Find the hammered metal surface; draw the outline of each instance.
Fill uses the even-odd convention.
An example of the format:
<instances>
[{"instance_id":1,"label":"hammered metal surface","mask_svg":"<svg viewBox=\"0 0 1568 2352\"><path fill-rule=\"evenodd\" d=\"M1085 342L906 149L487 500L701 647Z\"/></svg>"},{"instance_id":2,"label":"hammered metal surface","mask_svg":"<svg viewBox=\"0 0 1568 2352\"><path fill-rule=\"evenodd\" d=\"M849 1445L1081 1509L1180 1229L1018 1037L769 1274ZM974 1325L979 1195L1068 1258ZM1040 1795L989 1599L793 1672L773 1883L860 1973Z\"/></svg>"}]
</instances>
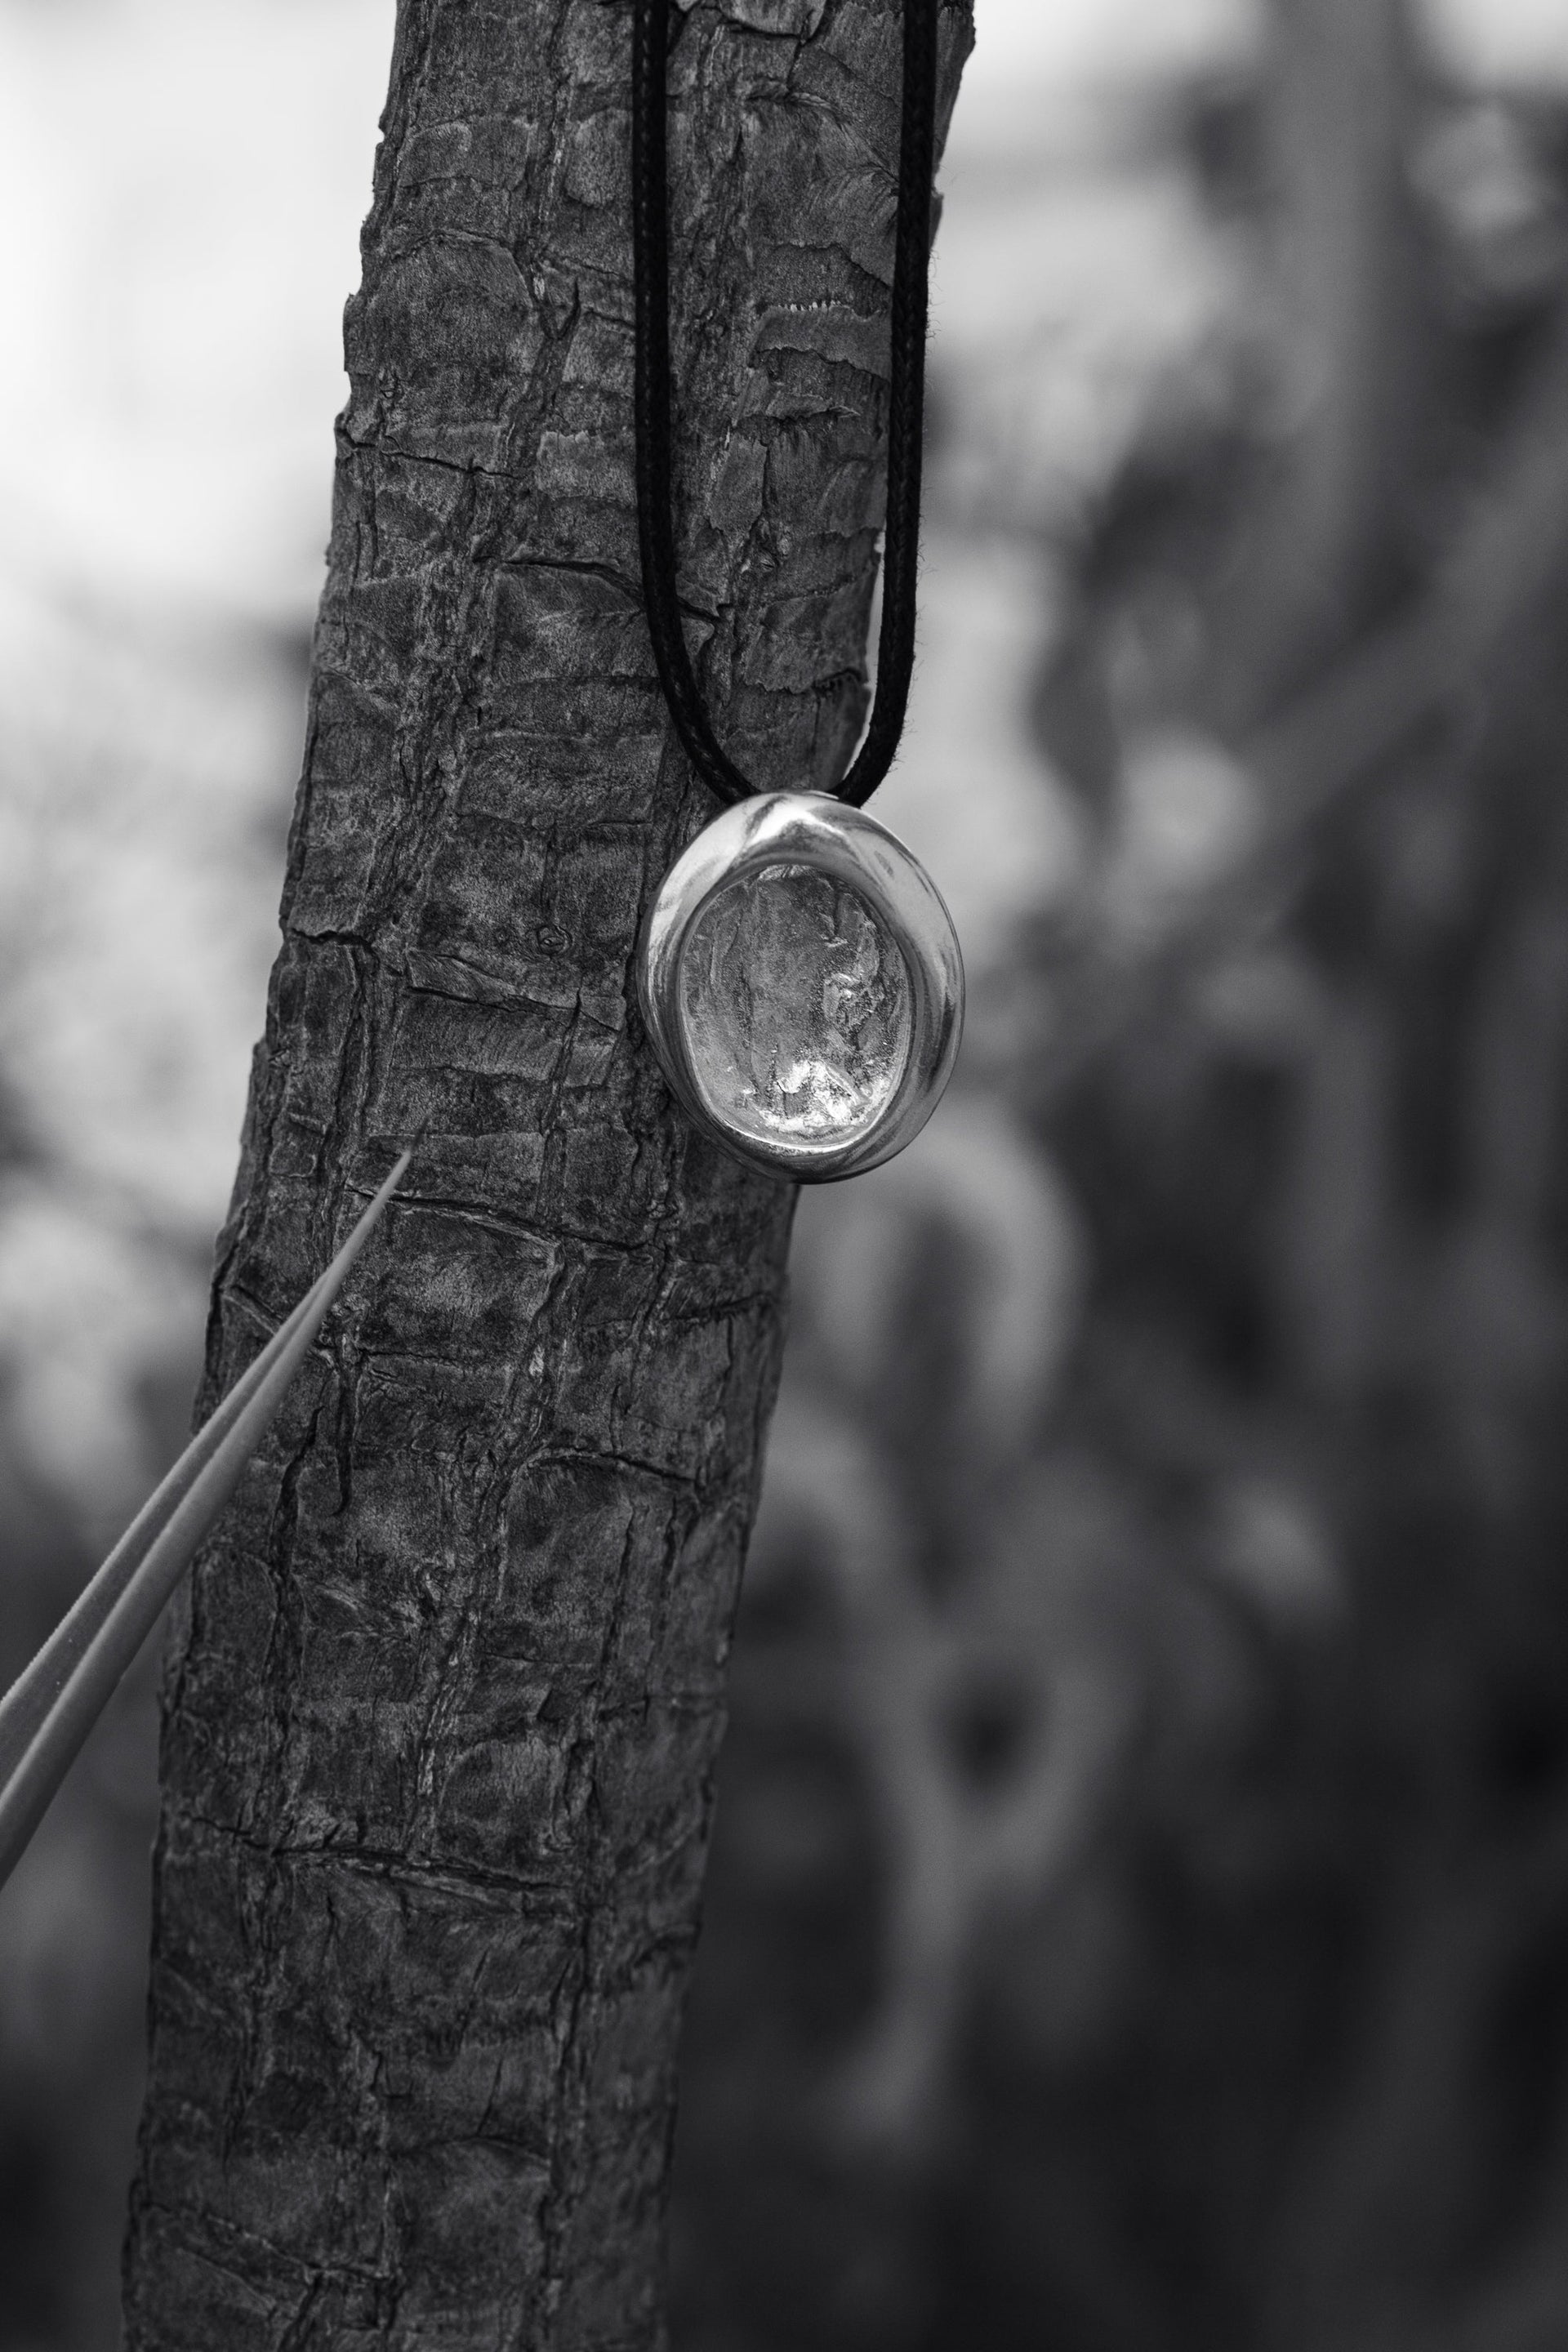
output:
<instances>
[{"instance_id":1,"label":"hammered metal surface","mask_svg":"<svg viewBox=\"0 0 1568 2352\"><path fill-rule=\"evenodd\" d=\"M898 1088L909 1054L911 1027L910 983L902 955L858 892L804 865L779 863L718 888L693 923L680 960L680 1008L692 1071L710 1110L730 1128L756 1139L820 1140L854 1138L878 1118Z\"/></svg>"}]
</instances>

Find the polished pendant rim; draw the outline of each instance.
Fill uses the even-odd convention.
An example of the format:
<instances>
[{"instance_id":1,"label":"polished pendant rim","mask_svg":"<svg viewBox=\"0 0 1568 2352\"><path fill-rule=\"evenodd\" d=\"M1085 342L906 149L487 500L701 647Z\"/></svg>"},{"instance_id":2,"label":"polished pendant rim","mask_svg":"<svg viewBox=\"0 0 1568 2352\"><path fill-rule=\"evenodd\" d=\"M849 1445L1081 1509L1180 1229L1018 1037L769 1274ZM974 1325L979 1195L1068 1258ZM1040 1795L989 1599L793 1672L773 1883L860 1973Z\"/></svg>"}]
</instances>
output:
<instances>
[{"instance_id":1,"label":"polished pendant rim","mask_svg":"<svg viewBox=\"0 0 1568 2352\"><path fill-rule=\"evenodd\" d=\"M811 1182L837 1181L875 1167L906 1147L932 1113L952 1073L963 1026L964 974L957 936L945 903L923 867L894 833L866 812L822 793L779 792L754 796L724 811L700 833L665 877L651 908L637 957L637 988L642 1014L666 1079L691 1121L734 1157L773 1176ZM825 1140L785 1137L762 1139L732 1128L707 1101L690 1055L680 996L683 955L694 929L717 893L749 876L782 865L803 866L858 893L902 957L909 989L910 1037L902 1066L888 1100L853 1135Z\"/></svg>"}]
</instances>

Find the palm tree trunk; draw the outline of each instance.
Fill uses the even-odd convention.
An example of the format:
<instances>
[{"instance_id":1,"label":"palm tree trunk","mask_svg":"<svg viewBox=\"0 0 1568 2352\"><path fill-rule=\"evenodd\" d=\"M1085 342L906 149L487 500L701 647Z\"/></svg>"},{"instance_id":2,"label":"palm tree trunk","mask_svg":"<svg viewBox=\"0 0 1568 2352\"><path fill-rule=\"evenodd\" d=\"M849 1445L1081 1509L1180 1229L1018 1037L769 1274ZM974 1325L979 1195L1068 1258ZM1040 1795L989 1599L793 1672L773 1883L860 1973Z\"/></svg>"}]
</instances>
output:
<instances>
[{"instance_id":1,"label":"palm tree trunk","mask_svg":"<svg viewBox=\"0 0 1568 2352\"><path fill-rule=\"evenodd\" d=\"M661 2227L679 2010L696 1927L727 1642L779 1355L790 1195L702 1145L669 1105L640 1033L628 982L638 919L668 861L710 812L670 741L640 612L631 479L627 10L595 0L403 0L360 291L346 320L352 398L340 425L333 528L278 959L215 1296L205 1394L209 1404L292 1304L405 1141L419 1139L405 1189L194 1581L166 1679L148 2095L127 2259L128 2344L138 2352L300 2352L325 2346L634 2347L658 2341ZM829 782L858 722L880 487L900 24L896 0L706 0L682 22L670 68L683 586L726 739L768 782ZM969 23L954 4L945 29L949 103Z\"/></svg>"}]
</instances>

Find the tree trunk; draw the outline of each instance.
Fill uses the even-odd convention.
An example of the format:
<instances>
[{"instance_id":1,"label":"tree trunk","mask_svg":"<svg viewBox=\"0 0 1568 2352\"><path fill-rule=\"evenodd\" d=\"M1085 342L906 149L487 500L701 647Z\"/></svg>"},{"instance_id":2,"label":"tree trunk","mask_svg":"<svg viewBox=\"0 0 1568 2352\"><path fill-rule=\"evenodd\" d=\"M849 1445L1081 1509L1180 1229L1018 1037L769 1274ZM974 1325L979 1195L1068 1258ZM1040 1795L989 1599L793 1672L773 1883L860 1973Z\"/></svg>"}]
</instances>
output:
<instances>
[{"instance_id":1,"label":"tree trunk","mask_svg":"<svg viewBox=\"0 0 1568 2352\"><path fill-rule=\"evenodd\" d=\"M668 1101L632 1008L629 960L650 891L710 810L671 743L639 605L632 485L626 9L599 0L403 0L361 290L346 320L352 398L340 427L333 530L278 961L216 1291L204 1400L210 1404L303 1289L403 1143L418 1139L405 1191L194 1580L167 1675L147 2105L127 2258L128 2344L142 2352L363 2346L633 2347L659 2339L660 2236L679 2010L697 1921L725 1650L778 1359L790 1192L742 1171L693 1135ZM901 26L896 0L704 0L681 25L670 68L683 583L725 739L766 782L831 782L858 723L880 487ZM949 104L969 22L955 4L943 29Z\"/></svg>"},{"instance_id":2,"label":"tree trunk","mask_svg":"<svg viewBox=\"0 0 1568 2352\"><path fill-rule=\"evenodd\" d=\"M1222 622L1223 718L1229 730L1247 731L1411 593L1429 555L1429 517L1440 443L1434 425L1441 373L1423 229L1411 177L1411 121L1420 79L1411 0L1274 0L1267 13L1271 68L1265 84L1263 145L1276 205L1276 398L1295 422L1284 464L1259 506Z\"/></svg>"}]
</instances>

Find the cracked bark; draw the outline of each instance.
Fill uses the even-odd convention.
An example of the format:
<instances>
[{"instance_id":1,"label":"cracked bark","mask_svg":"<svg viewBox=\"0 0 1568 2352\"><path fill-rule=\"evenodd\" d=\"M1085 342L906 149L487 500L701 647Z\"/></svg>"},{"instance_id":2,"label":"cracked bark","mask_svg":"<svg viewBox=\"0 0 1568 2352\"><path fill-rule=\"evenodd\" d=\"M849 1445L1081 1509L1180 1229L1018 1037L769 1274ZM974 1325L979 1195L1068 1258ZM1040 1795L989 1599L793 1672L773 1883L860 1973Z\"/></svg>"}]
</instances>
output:
<instances>
[{"instance_id":1,"label":"cracked bark","mask_svg":"<svg viewBox=\"0 0 1568 2352\"><path fill-rule=\"evenodd\" d=\"M322 2346L632 2347L658 2341L662 2219L679 2009L696 1927L726 1646L777 1365L790 1198L691 1136L667 1099L630 1005L629 957L650 890L710 811L669 740L637 596L631 458L627 11L605 0L402 0L360 292L346 315L352 400L341 422L332 533L278 960L215 1293L205 1394L210 1403L299 1296L404 1142L420 1137L414 1171L190 1587L166 1675L148 2095L125 2272L132 2352L301 2352ZM767 782L831 782L859 723L881 465L900 64L896 0L702 0L679 32L672 150L683 570L710 695L740 759ZM944 21L947 103L970 32L958 5Z\"/></svg>"}]
</instances>

